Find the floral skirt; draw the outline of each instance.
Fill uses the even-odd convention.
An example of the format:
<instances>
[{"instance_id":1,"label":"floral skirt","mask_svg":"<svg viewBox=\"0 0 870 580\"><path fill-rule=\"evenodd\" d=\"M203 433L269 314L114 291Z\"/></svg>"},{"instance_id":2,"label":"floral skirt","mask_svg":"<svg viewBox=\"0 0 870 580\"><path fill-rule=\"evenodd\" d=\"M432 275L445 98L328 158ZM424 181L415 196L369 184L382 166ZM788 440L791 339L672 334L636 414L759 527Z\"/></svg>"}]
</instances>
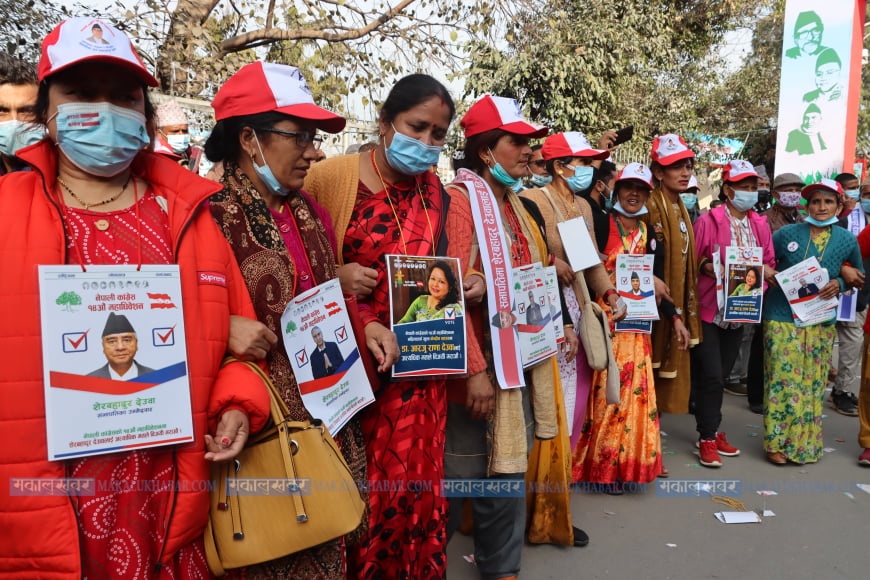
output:
<instances>
[{"instance_id":1,"label":"floral skirt","mask_svg":"<svg viewBox=\"0 0 870 580\"><path fill-rule=\"evenodd\" d=\"M822 419L823 402L836 330L835 325L799 328L790 322L764 321L764 328L766 356L764 373L765 387L764 410L764 449L768 452L780 452L790 461L803 464L818 461L823 454Z\"/></svg>"}]
</instances>

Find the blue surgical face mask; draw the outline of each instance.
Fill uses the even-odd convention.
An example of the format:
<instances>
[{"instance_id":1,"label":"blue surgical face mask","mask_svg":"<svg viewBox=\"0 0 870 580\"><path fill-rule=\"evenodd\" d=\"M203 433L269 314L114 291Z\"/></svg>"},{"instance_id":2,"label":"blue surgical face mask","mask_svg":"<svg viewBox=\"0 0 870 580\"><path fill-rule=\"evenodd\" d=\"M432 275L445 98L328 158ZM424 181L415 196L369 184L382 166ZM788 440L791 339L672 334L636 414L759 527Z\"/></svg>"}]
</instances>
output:
<instances>
[{"instance_id":1,"label":"blue surgical face mask","mask_svg":"<svg viewBox=\"0 0 870 580\"><path fill-rule=\"evenodd\" d=\"M150 143L145 116L136 111L104 102L96 103L66 103L58 105L56 116L57 136L57 145L63 154L77 167L90 174L102 177L112 177L127 169L137 154Z\"/></svg>"},{"instance_id":2,"label":"blue surgical face mask","mask_svg":"<svg viewBox=\"0 0 870 580\"><path fill-rule=\"evenodd\" d=\"M494 166L489 169L493 177L500 183L512 189L516 186L517 183L521 183L521 179L516 179L509 175L500 163L496 162ZM494 156L491 150L488 151L494 161Z\"/></svg>"},{"instance_id":3,"label":"blue surgical face mask","mask_svg":"<svg viewBox=\"0 0 870 580\"><path fill-rule=\"evenodd\" d=\"M186 152L190 144L190 134L183 134L181 135L167 135L166 138L167 142L175 153L182 154Z\"/></svg>"},{"instance_id":4,"label":"blue surgical face mask","mask_svg":"<svg viewBox=\"0 0 870 580\"><path fill-rule=\"evenodd\" d=\"M0 154L10 156L14 156L16 151L33 144L44 138L46 134L45 128L42 124L28 123L17 120L11 120L4 122L0 122Z\"/></svg>"},{"instance_id":5,"label":"blue surgical face mask","mask_svg":"<svg viewBox=\"0 0 870 580\"><path fill-rule=\"evenodd\" d=\"M609 211L614 208L614 205L612 199L612 193L609 195L604 195L603 197L605 210Z\"/></svg>"},{"instance_id":6,"label":"blue surgical face mask","mask_svg":"<svg viewBox=\"0 0 870 580\"><path fill-rule=\"evenodd\" d=\"M734 190L734 196L731 202L738 211L745 212L753 208L758 201L758 195L757 191Z\"/></svg>"},{"instance_id":7,"label":"blue surgical face mask","mask_svg":"<svg viewBox=\"0 0 870 580\"><path fill-rule=\"evenodd\" d=\"M860 196L860 191L857 189L852 189L848 190L844 190L846 191L844 192L846 196L853 199L858 200Z\"/></svg>"},{"instance_id":8,"label":"blue surgical face mask","mask_svg":"<svg viewBox=\"0 0 870 580\"><path fill-rule=\"evenodd\" d=\"M549 175L542 175L533 173L530 178L530 183L534 186L539 188L544 187L552 182L553 178Z\"/></svg>"},{"instance_id":9,"label":"blue surgical face mask","mask_svg":"<svg viewBox=\"0 0 870 580\"><path fill-rule=\"evenodd\" d=\"M624 209L621 205L619 201L615 201L617 202L613 206L613 210L627 217L638 217L648 213L648 210L644 204L637 213L631 213Z\"/></svg>"},{"instance_id":10,"label":"blue surgical face mask","mask_svg":"<svg viewBox=\"0 0 870 580\"><path fill-rule=\"evenodd\" d=\"M266 160L255 131L255 139L262 158L264 162L263 166L258 165L252 157L252 163L256 173L268 188L270 192L277 196L284 197L288 196L292 191L281 185L269 166Z\"/></svg>"},{"instance_id":11,"label":"blue surgical face mask","mask_svg":"<svg viewBox=\"0 0 870 580\"><path fill-rule=\"evenodd\" d=\"M860 202L861 203L861 207L864 212L870 214L870 199L863 198Z\"/></svg>"},{"instance_id":12,"label":"blue surgical face mask","mask_svg":"<svg viewBox=\"0 0 870 580\"><path fill-rule=\"evenodd\" d=\"M594 173L594 167L590 166L574 166L574 175L566 178L566 183L571 191L576 194L586 189L591 185Z\"/></svg>"},{"instance_id":13,"label":"blue surgical face mask","mask_svg":"<svg viewBox=\"0 0 870 580\"><path fill-rule=\"evenodd\" d=\"M393 125L394 133L390 145L385 150L387 161L392 168L404 175L421 175L432 166L437 164L442 150L442 146L429 146L418 140L398 132Z\"/></svg>"},{"instance_id":14,"label":"blue surgical face mask","mask_svg":"<svg viewBox=\"0 0 870 580\"><path fill-rule=\"evenodd\" d=\"M697 201L697 195L693 193L681 193L680 196L687 210L690 211L696 207Z\"/></svg>"},{"instance_id":15,"label":"blue surgical face mask","mask_svg":"<svg viewBox=\"0 0 870 580\"><path fill-rule=\"evenodd\" d=\"M826 220L822 221L816 219L808 215L804 218L806 222L819 227L824 227L836 224L840 219L834 216Z\"/></svg>"}]
</instances>

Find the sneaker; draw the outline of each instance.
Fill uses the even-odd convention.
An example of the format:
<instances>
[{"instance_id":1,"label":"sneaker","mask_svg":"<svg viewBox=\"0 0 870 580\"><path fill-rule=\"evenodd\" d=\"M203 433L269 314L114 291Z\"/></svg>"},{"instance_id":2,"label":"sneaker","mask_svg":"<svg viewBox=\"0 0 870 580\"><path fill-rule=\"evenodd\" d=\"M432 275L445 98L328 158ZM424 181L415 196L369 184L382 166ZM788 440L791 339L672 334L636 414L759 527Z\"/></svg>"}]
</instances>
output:
<instances>
[{"instance_id":1,"label":"sneaker","mask_svg":"<svg viewBox=\"0 0 870 580\"><path fill-rule=\"evenodd\" d=\"M859 455L858 461L859 465L866 466L870 466L870 448L865 448L860 456Z\"/></svg>"},{"instance_id":2,"label":"sneaker","mask_svg":"<svg viewBox=\"0 0 870 580\"><path fill-rule=\"evenodd\" d=\"M724 433L720 432L717 432L715 439L710 439L710 441L715 441L717 445L717 450L720 455L727 456L736 456L740 454L740 450L728 443ZM696 447L700 448L701 440L696 442Z\"/></svg>"},{"instance_id":3,"label":"sneaker","mask_svg":"<svg viewBox=\"0 0 870 580\"><path fill-rule=\"evenodd\" d=\"M576 526L572 526L574 540L573 545L576 547L586 547L589 543L589 536L582 530Z\"/></svg>"},{"instance_id":4,"label":"sneaker","mask_svg":"<svg viewBox=\"0 0 870 580\"><path fill-rule=\"evenodd\" d=\"M747 385L744 383L726 383L724 386L724 391L730 394L738 396L747 396L748 392Z\"/></svg>"},{"instance_id":5,"label":"sneaker","mask_svg":"<svg viewBox=\"0 0 870 580\"><path fill-rule=\"evenodd\" d=\"M721 467L722 463L717 447L717 439L705 439L698 441L699 455L699 463L707 467Z\"/></svg>"},{"instance_id":6,"label":"sneaker","mask_svg":"<svg viewBox=\"0 0 870 580\"><path fill-rule=\"evenodd\" d=\"M835 411L847 416L858 416L857 398L853 393L844 391L839 393L833 391L830 398L831 405Z\"/></svg>"},{"instance_id":7,"label":"sneaker","mask_svg":"<svg viewBox=\"0 0 870 580\"><path fill-rule=\"evenodd\" d=\"M763 415L763 404L759 403L751 403L750 405L749 403L749 408L752 413L760 415Z\"/></svg>"}]
</instances>

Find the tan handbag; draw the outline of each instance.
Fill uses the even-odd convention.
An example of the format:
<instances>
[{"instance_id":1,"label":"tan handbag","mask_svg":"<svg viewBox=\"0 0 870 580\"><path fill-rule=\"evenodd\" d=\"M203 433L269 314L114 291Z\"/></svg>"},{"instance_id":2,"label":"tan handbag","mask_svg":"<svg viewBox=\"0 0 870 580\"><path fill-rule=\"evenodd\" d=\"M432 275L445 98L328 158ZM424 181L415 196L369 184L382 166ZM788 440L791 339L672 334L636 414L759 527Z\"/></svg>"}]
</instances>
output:
<instances>
[{"instance_id":1,"label":"tan handbag","mask_svg":"<svg viewBox=\"0 0 870 580\"><path fill-rule=\"evenodd\" d=\"M585 281L583 272L577 272L575 278L574 291L581 303L580 307L581 315L579 322L578 334L583 345L589 366L594 370L600 371L607 369L611 351L610 340L609 323L606 313L596 302L592 301Z\"/></svg>"},{"instance_id":2,"label":"tan handbag","mask_svg":"<svg viewBox=\"0 0 870 580\"><path fill-rule=\"evenodd\" d=\"M245 448L235 460L213 465L209 518L204 537L208 564L213 574L222 575L226 570L267 562L315 546L353 531L360 523L365 507L347 464L325 426L319 421L290 421L287 407L267 375L255 363L244 363L260 376L270 391L272 423L260 433L250 438ZM223 364L236 360L228 357Z\"/></svg>"}]
</instances>

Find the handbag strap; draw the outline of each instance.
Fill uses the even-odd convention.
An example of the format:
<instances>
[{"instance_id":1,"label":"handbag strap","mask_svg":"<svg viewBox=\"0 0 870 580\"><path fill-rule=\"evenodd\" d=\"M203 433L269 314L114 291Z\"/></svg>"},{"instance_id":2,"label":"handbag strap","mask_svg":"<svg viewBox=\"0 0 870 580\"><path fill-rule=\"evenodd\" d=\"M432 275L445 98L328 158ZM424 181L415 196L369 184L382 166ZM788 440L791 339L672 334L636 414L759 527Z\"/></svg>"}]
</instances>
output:
<instances>
[{"instance_id":1,"label":"handbag strap","mask_svg":"<svg viewBox=\"0 0 870 580\"><path fill-rule=\"evenodd\" d=\"M243 361L231 356L227 356L222 363L222 367L232 363L239 363L247 366L253 372L259 376L266 386L269 391L271 401L270 406L272 419L276 426L288 420L290 414L289 409L268 375L258 364L250 361Z\"/></svg>"}]
</instances>

